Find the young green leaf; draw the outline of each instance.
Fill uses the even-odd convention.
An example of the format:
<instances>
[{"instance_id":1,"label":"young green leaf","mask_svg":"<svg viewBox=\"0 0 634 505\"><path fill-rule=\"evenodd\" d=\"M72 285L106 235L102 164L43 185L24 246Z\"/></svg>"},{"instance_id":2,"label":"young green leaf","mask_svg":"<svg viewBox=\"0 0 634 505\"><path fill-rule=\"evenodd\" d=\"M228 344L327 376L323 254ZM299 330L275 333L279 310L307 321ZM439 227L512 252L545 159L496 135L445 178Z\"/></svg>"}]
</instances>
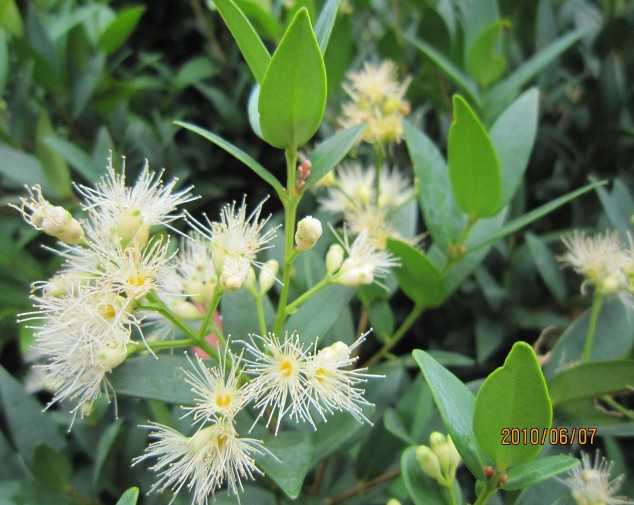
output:
<instances>
[{"instance_id":1,"label":"young green leaf","mask_svg":"<svg viewBox=\"0 0 634 505\"><path fill-rule=\"evenodd\" d=\"M139 488L135 487L131 487L123 493L115 505L136 505L139 495Z\"/></svg>"},{"instance_id":2,"label":"young green leaf","mask_svg":"<svg viewBox=\"0 0 634 505\"><path fill-rule=\"evenodd\" d=\"M490 138L499 159L502 184L502 206L508 204L515 194L523 178L535 142L538 120L539 91L535 88L531 88L524 93L507 108L494 123L490 131Z\"/></svg>"},{"instance_id":3,"label":"young green leaf","mask_svg":"<svg viewBox=\"0 0 634 505\"><path fill-rule=\"evenodd\" d=\"M49 187L54 193L56 197L63 198L69 197L72 191L70 171L65 159L45 142L45 138L49 135L53 135L55 131L48 115L44 109L41 110L36 129L36 152L42 166Z\"/></svg>"},{"instance_id":4,"label":"young green leaf","mask_svg":"<svg viewBox=\"0 0 634 505\"><path fill-rule=\"evenodd\" d=\"M307 181L305 188L307 190L313 186L326 175L337 166L337 165L348 153L360 138L367 124L363 123L338 132L324 141L318 144L310 156L310 160L312 164L311 173Z\"/></svg>"},{"instance_id":5,"label":"young green leaf","mask_svg":"<svg viewBox=\"0 0 634 505\"><path fill-rule=\"evenodd\" d=\"M327 84L323 57L311 26L308 11L303 8L298 11L273 56L261 84L258 108L260 115L260 126L265 140L275 147L282 149L298 147L308 141L318 129L324 113L326 100Z\"/></svg>"},{"instance_id":6,"label":"young green leaf","mask_svg":"<svg viewBox=\"0 0 634 505\"><path fill-rule=\"evenodd\" d=\"M566 283L562 272L553 254L539 237L530 233L526 233L525 237L528 248L537 269L542 279L558 302L563 303L566 298Z\"/></svg>"},{"instance_id":7,"label":"young green leaf","mask_svg":"<svg viewBox=\"0 0 634 505\"><path fill-rule=\"evenodd\" d=\"M328 0L323 7L316 24L314 32L320 47L322 54L325 54L332 30L333 29L339 8L340 0Z\"/></svg>"},{"instance_id":8,"label":"young green leaf","mask_svg":"<svg viewBox=\"0 0 634 505\"><path fill-rule=\"evenodd\" d=\"M186 122L176 121L173 123L200 135L223 149L232 155L252 170L266 182L270 184L280 196L284 194L284 188L274 175L261 165L253 158L241 149L225 140L221 137L207 130Z\"/></svg>"},{"instance_id":9,"label":"young green leaf","mask_svg":"<svg viewBox=\"0 0 634 505\"><path fill-rule=\"evenodd\" d=\"M579 460L567 455L556 455L537 459L515 466L508 471L508 481L503 485L503 489L508 490L517 490L532 486L555 476L579 464Z\"/></svg>"},{"instance_id":10,"label":"young green leaf","mask_svg":"<svg viewBox=\"0 0 634 505\"><path fill-rule=\"evenodd\" d=\"M412 125L409 121L403 121L405 138L409 154L412 160L414 171L419 183L419 204L425 218L425 222L435 243L446 252L451 244L457 241L466 224L466 217L457 204L451 192L448 169L445 160L431 139Z\"/></svg>"},{"instance_id":11,"label":"young green leaf","mask_svg":"<svg viewBox=\"0 0 634 505\"><path fill-rule=\"evenodd\" d=\"M421 350L413 350L413 357L420 367L434 398L436 404L446 427L457 449L469 470L480 480L485 480L484 470L488 464L488 459L476 439L473 425L475 398L473 394L459 379L435 360L427 353Z\"/></svg>"},{"instance_id":12,"label":"young green leaf","mask_svg":"<svg viewBox=\"0 0 634 505\"><path fill-rule=\"evenodd\" d=\"M467 53L466 64L467 69L470 75L474 77L482 86L486 87L497 80L504 72L506 68L506 58L497 51L500 44L500 35L502 31L510 26L510 21L503 19L499 19L483 29L476 37L469 48Z\"/></svg>"},{"instance_id":13,"label":"young green leaf","mask_svg":"<svg viewBox=\"0 0 634 505\"><path fill-rule=\"evenodd\" d=\"M500 169L498 159L488 134L482 124L464 99L458 95L454 95L453 99L454 113L454 120L449 130L448 147L448 162L451 185L454 196L459 206L468 214L475 217L489 217L498 213L501 209L502 201Z\"/></svg>"},{"instance_id":14,"label":"young green leaf","mask_svg":"<svg viewBox=\"0 0 634 505\"><path fill-rule=\"evenodd\" d=\"M533 445L529 444L502 444L504 429L538 429L540 433L550 428L552 420L552 407L545 380L533 349L526 342L517 342L511 350L503 366L491 373L481 387L476 398L473 416L473 427L478 443L494 461L496 468L500 473L515 465L525 463L536 457L543 448L540 444Z\"/></svg>"},{"instance_id":15,"label":"young green leaf","mask_svg":"<svg viewBox=\"0 0 634 505\"><path fill-rule=\"evenodd\" d=\"M443 279L440 273L424 254L405 242L394 239L388 239L387 246L390 251L400 259L401 266L395 269L395 274L404 293L416 304L425 307L436 307L444 301L444 290Z\"/></svg>"},{"instance_id":16,"label":"young green leaf","mask_svg":"<svg viewBox=\"0 0 634 505\"><path fill-rule=\"evenodd\" d=\"M46 444L42 444L37 447L34 455L33 472L38 481L46 487L54 490L63 491L69 487L72 474L72 468L70 463L66 457L60 452Z\"/></svg>"},{"instance_id":17,"label":"young green leaf","mask_svg":"<svg viewBox=\"0 0 634 505\"><path fill-rule=\"evenodd\" d=\"M241 10L236 5L232 0L215 0L214 4L231 32L254 77L258 83L262 82L268 66L271 60L271 56L257 33L249 21Z\"/></svg>"},{"instance_id":18,"label":"young green leaf","mask_svg":"<svg viewBox=\"0 0 634 505\"><path fill-rule=\"evenodd\" d=\"M100 35L97 44L98 49L109 55L114 52L125 43L136 27L147 7L140 5L125 8L120 11L113 20Z\"/></svg>"}]
</instances>

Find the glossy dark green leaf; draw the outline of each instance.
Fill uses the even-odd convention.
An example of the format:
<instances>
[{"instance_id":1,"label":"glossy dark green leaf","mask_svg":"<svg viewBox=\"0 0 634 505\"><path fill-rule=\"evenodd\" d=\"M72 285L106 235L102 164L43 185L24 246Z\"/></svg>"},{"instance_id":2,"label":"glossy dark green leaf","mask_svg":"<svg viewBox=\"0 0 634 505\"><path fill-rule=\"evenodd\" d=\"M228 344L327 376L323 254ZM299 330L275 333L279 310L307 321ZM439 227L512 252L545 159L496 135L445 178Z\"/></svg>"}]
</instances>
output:
<instances>
[{"instance_id":1,"label":"glossy dark green leaf","mask_svg":"<svg viewBox=\"0 0 634 505\"><path fill-rule=\"evenodd\" d=\"M122 395L163 401L169 403L189 405L193 403L193 394L190 386L184 380L183 368L190 368L189 362L184 355L177 356L161 355L159 359L149 355L144 357L129 358L121 365L113 370L108 379L118 395Z\"/></svg>"},{"instance_id":2,"label":"glossy dark green leaf","mask_svg":"<svg viewBox=\"0 0 634 505\"><path fill-rule=\"evenodd\" d=\"M502 202L502 184L498 159L488 134L483 125L469 106L460 95L455 95L453 99L454 117L449 133L448 146L448 164L452 191L458 205L468 214L475 217L489 217L495 215L501 210Z\"/></svg>"},{"instance_id":3,"label":"glossy dark green leaf","mask_svg":"<svg viewBox=\"0 0 634 505\"><path fill-rule=\"evenodd\" d=\"M533 349L526 342L516 342L512 348L503 365L489 375L482 385L476 398L473 416L473 429L479 445L494 460L496 469L502 471L515 465L525 463L536 457L543 448L540 444L503 445L501 442L503 429L532 429L545 430L550 428L552 420L552 407L545 380Z\"/></svg>"},{"instance_id":4,"label":"glossy dark green leaf","mask_svg":"<svg viewBox=\"0 0 634 505\"><path fill-rule=\"evenodd\" d=\"M418 180L418 188L419 204L423 214L426 225L435 243L446 252L451 244L457 241L466 223L466 217L457 204L451 192L451 186L446 162L439 150L427 135L417 129L408 121L403 121L406 142L410 157L413 163L414 172Z\"/></svg>"},{"instance_id":5,"label":"glossy dark green leaf","mask_svg":"<svg viewBox=\"0 0 634 505\"><path fill-rule=\"evenodd\" d=\"M487 457L477 442L473 426L473 412L475 404L475 396L459 379L435 360L426 352L419 350L413 350L413 356L420 367L434 398L436 404L446 427L457 449L469 470L481 481L485 478L484 470L489 463Z\"/></svg>"},{"instance_id":6,"label":"glossy dark green leaf","mask_svg":"<svg viewBox=\"0 0 634 505\"><path fill-rule=\"evenodd\" d=\"M61 491L68 489L72 474L72 468L70 463L66 457L60 452L45 444L37 446L35 451L33 465L33 472L35 476L42 485L48 488Z\"/></svg>"},{"instance_id":7,"label":"glossy dark green leaf","mask_svg":"<svg viewBox=\"0 0 634 505\"><path fill-rule=\"evenodd\" d=\"M135 487L131 487L123 493L115 505L136 505L139 495L139 488Z\"/></svg>"},{"instance_id":8,"label":"glossy dark green leaf","mask_svg":"<svg viewBox=\"0 0 634 505\"><path fill-rule=\"evenodd\" d=\"M529 487L551 478L579 464L579 460L570 456L564 455L555 455L536 459L523 464L517 465L507 471L508 481L503 485L503 489L510 490L517 490Z\"/></svg>"},{"instance_id":9,"label":"glossy dark green leaf","mask_svg":"<svg viewBox=\"0 0 634 505\"><path fill-rule=\"evenodd\" d=\"M307 181L305 188L307 190L313 186L338 165L341 160L345 157L360 138L366 126L365 124L360 124L341 131L317 145L309 158L312 164L311 173Z\"/></svg>"},{"instance_id":10,"label":"glossy dark green leaf","mask_svg":"<svg viewBox=\"0 0 634 505\"><path fill-rule=\"evenodd\" d=\"M497 119L490 130L490 138L498 157L500 165L500 173L502 181L502 205L509 203L515 194L524 176L535 141L537 131L538 119L539 91L535 88L531 88L514 101Z\"/></svg>"},{"instance_id":11,"label":"glossy dark green leaf","mask_svg":"<svg viewBox=\"0 0 634 505\"><path fill-rule=\"evenodd\" d=\"M271 59L271 56L257 33L249 21L241 10L236 5L232 0L215 0L214 4L231 32L256 81L261 84Z\"/></svg>"},{"instance_id":12,"label":"glossy dark green leaf","mask_svg":"<svg viewBox=\"0 0 634 505\"><path fill-rule=\"evenodd\" d=\"M200 135L223 149L232 155L252 170L266 182L270 184L280 196L284 193L284 188L274 175L261 165L253 158L245 152L217 135L207 130L187 122L176 121L175 124Z\"/></svg>"},{"instance_id":13,"label":"glossy dark green leaf","mask_svg":"<svg viewBox=\"0 0 634 505\"><path fill-rule=\"evenodd\" d=\"M327 88L325 68L322 54L312 29L307 9L300 9L295 16L272 58L261 85L258 107L260 114L260 126L265 140L275 147L282 149L295 148L304 144L315 134L321 122L325 108Z\"/></svg>"},{"instance_id":14,"label":"glossy dark green leaf","mask_svg":"<svg viewBox=\"0 0 634 505\"><path fill-rule=\"evenodd\" d=\"M269 454L255 455L256 463L282 490L289 498L294 499L299 495L305 478L310 468L313 457L313 447L311 438L297 432L281 432L276 436L270 436L265 442L265 446L275 457Z\"/></svg>"},{"instance_id":15,"label":"glossy dark green leaf","mask_svg":"<svg viewBox=\"0 0 634 505\"><path fill-rule=\"evenodd\" d=\"M440 273L424 254L405 242L388 238L387 247L394 255L400 259L400 266L394 270L400 286L404 293L416 304L423 307L436 307L444 301L444 286L442 277Z\"/></svg>"},{"instance_id":16,"label":"glossy dark green leaf","mask_svg":"<svg viewBox=\"0 0 634 505\"><path fill-rule=\"evenodd\" d=\"M622 361L607 361L582 364L566 369L550 380L548 385L555 410L570 419L580 419L585 423L594 424L623 422L622 417L611 416L606 412L607 407L603 410L597 409L596 399L603 395L631 392L631 386L634 382L634 360L624 360Z\"/></svg>"},{"instance_id":17,"label":"glossy dark green leaf","mask_svg":"<svg viewBox=\"0 0 634 505\"><path fill-rule=\"evenodd\" d=\"M42 411L42 405L32 396L26 392L21 384L0 365L0 415L3 419L10 439L22 457L31 467L34 463L33 459L36 448L44 442L56 450L62 450L65 445L64 437L60 434L60 430L53 420L50 414Z\"/></svg>"},{"instance_id":18,"label":"glossy dark green leaf","mask_svg":"<svg viewBox=\"0 0 634 505\"><path fill-rule=\"evenodd\" d=\"M100 35L96 45L100 50L109 55L114 52L125 43L135 29L147 7L141 5L127 7L118 12L116 16Z\"/></svg>"}]
</instances>

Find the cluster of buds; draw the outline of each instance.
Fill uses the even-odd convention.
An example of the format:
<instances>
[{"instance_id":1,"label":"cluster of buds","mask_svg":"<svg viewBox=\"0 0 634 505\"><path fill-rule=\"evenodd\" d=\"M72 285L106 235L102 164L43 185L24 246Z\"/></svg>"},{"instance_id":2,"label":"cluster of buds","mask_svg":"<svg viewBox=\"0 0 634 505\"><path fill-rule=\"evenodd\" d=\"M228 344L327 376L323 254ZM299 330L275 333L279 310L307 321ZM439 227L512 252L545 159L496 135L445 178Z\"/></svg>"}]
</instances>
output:
<instances>
[{"instance_id":1,"label":"cluster of buds","mask_svg":"<svg viewBox=\"0 0 634 505\"><path fill-rule=\"evenodd\" d=\"M308 159L304 159L299 166L297 170L299 178L296 184L296 191L299 195L305 186L307 178L310 176L312 169L312 163Z\"/></svg>"},{"instance_id":2,"label":"cluster of buds","mask_svg":"<svg viewBox=\"0 0 634 505\"><path fill-rule=\"evenodd\" d=\"M449 435L445 436L438 432L433 432L430 436L430 446L420 445L416 450L416 458L420 466L424 473L435 480L441 485L445 487L452 487L455 477L456 471L461 461L460 456L453 443Z\"/></svg>"}]
</instances>

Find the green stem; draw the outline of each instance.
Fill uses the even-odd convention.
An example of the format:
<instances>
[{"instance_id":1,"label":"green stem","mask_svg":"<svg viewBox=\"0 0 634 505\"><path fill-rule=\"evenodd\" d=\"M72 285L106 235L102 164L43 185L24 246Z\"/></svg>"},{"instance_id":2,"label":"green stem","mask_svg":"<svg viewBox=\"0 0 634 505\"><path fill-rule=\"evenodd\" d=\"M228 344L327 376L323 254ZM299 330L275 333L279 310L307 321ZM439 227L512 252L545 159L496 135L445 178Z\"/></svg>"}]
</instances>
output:
<instances>
[{"instance_id":1,"label":"green stem","mask_svg":"<svg viewBox=\"0 0 634 505\"><path fill-rule=\"evenodd\" d=\"M189 339L178 339L176 340L171 340L152 342L147 342L146 345L153 351L183 347L187 347L192 345L192 341ZM139 346L139 349L136 349L135 351L143 348L143 346Z\"/></svg>"},{"instance_id":2,"label":"green stem","mask_svg":"<svg viewBox=\"0 0 634 505\"><path fill-rule=\"evenodd\" d=\"M286 307L286 315L290 315L299 307L319 291L333 282L330 276L328 276L323 278L316 284L311 288L296 299Z\"/></svg>"},{"instance_id":3,"label":"green stem","mask_svg":"<svg viewBox=\"0 0 634 505\"><path fill-rule=\"evenodd\" d=\"M599 313L602 300L602 295L597 293L594 297L592 306L590 319L587 336L585 341L583 355L582 359L582 363L586 363L590 361L591 354L595 332Z\"/></svg>"},{"instance_id":4,"label":"green stem","mask_svg":"<svg viewBox=\"0 0 634 505\"><path fill-rule=\"evenodd\" d=\"M199 330L198 335L199 339L202 340L210 333L212 329L215 330L216 335L224 347L226 343L224 336L217 326L213 322L213 316L218 306L222 293L221 289L215 289L213 297L210 306L205 316L205 318Z\"/></svg>"},{"instance_id":5,"label":"green stem","mask_svg":"<svg viewBox=\"0 0 634 505\"><path fill-rule=\"evenodd\" d=\"M453 482L443 488L446 490L446 497L448 498L449 502L450 505L458 505L457 497L456 496L454 487Z\"/></svg>"},{"instance_id":6,"label":"green stem","mask_svg":"<svg viewBox=\"0 0 634 505\"><path fill-rule=\"evenodd\" d=\"M299 201L295 186L296 184L296 169L298 154L296 148L289 148L285 151L287 166L287 190L286 197L283 201L285 213L284 234L285 234L283 271L282 280L283 284L281 290L278 308L274 325L274 332L278 337L282 330L286 315L286 308L289 294L292 263L294 256L294 236L297 208Z\"/></svg>"},{"instance_id":7,"label":"green stem","mask_svg":"<svg viewBox=\"0 0 634 505\"><path fill-rule=\"evenodd\" d=\"M604 395L600 397L602 401L608 405L616 411L622 414L626 418L630 420L634 421L634 411L628 409L624 407L615 400L610 395Z\"/></svg>"},{"instance_id":8,"label":"green stem","mask_svg":"<svg viewBox=\"0 0 634 505\"><path fill-rule=\"evenodd\" d=\"M421 304L417 304L412 309L410 313L395 333L385 341L381 349L368 360L365 365L368 367L376 363L390 351L400 340L406 333L418 318L425 310L425 306Z\"/></svg>"},{"instance_id":9,"label":"green stem","mask_svg":"<svg viewBox=\"0 0 634 505\"><path fill-rule=\"evenodd\" d=\"M487 482L486 486L482 493L478 497L476 501L475 501L473 505L484 505L488 502L492 495L497 492L497 486L493 483L497 480L494 478L490 478Z\"/></svg>"},{"instance_id":10,"label":"green stem","mask_svg":"<svg viewBox=\"0 0 634 505\"><path fill-rule=\"evenodd\" d=\"M453 246L455 251L457 251L464 246L467 239L473 227L479 218L475 215L471 215L468 221L457 242ZM445 274L448 270L450 266L458 260L463 254L456 255L457 252L449 251L449 255L446 261L441 270L441 274Z\"/></svg>"}]
</instances>

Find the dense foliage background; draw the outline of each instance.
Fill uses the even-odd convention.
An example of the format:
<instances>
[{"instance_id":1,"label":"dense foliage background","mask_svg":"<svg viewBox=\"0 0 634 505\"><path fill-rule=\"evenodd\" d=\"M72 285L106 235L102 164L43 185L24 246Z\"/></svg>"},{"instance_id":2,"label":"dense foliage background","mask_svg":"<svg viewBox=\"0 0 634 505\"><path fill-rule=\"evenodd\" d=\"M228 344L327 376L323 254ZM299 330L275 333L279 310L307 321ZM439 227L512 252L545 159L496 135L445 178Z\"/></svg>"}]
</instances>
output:
<instances>
[{"instance_id":1,"label":"dense foliage background","mask_svg":"<svg viewBox=\"0 0 634 505\"><path fill-rule=\"evenodd\" d=\"M500 365L515 341L535 342L542 334L540 352L545 355L565 330L589 304L579 291L580 277L553 267L555 255L563 253L559 237L572 229L632 231L634 172L634 5L624 0L457 1L443 0L343 0L325 59L329 89L326 115L318 136L324 138L336 130L346 71L358 69L364 61L394 60L401 75L413 77L407 95L411 107L410 119L444 150L452 112L451 95L464 89L416 43L421 41L487 91L499 77L521 66L542 49L570 33L576 34L559 56L521 85L540 87L540 112L537 138L523 184L511 205L516 216L596 179L610 184L584 195L495 245L484 261L445 304L424 314L393 352L409 366L375 400L379 408L394 408L394 398L406 391L418 373L405 358L415 348L438 351L437 357L464 381L481 378ZM190 210L216 215L222 203L248 194L248 202L259 202L269 191L254 175L224 151L172 123L183 119L217 133L257 158L281 178L284 171L283 155L256 137L245 114L253 80L235 42L210 1L152 2L54 0L2 1L0 7L0 196L3 204L16 203L26 184L40 183L49 199L76 211L79 205L70 181L92 183L99 179L111 150L115 166L124 154L130 179L148 158L151 166L192 185L203 198L190 204ZM37 388L30 369L30 330L16 322L18 314L30 311L30 283L49 277L61 261L41 248L55 243L26 226L14 208L0 206L0 385L0 501L10 496L14 503L113 503L131 485L148 491L153 477L139 466L129 469L129 461L143 451L147 433L134 428L151 417L170 418L165 405L121 397L117 421L105 401L67 435L68 416L55 408L39 413L50 396ZM463 48L472 35L465 17L468 5L474 13L499 9L501 37L494 48L500 73L490 81L467 63ZM375 447L382 457L360 458L356 475L366 482L392 468L405 445L380 423L357 436L352 450L366 456ZM274 47L294 12L305 5L315 18L322 2L238 0L266 43ZM597 445L615 462L615 473L634 474L634 430L631 426L619 432L599 428ZM34 466L33 452L41 440L66 454L55 466L73 477L70 496ZM335 461L325 475L308 478L306 487L324 479L323 496L336 496L355 483L351 477L338 481ZM398 481L391 489L381 486L345 503L384 503L389 496L400 496ZM371 316L398 326L408 312L408 299L397 293L390 312ZM614 330L626 343L622 355L631 355L632 318ZM412 164L403 143L392 146L392 158L408 171ZM478 112L489 125L501 110L493 103L483 103ZM354 304L348 326L354 329L362 314L361 302ZM316 200L310 194L302 204L304 213L315 212ZM634 484L630 478L622 494L634 495ZM149 496L142 503L162 503L161 497ZM381 345L376 341L363 352L370 355ZM634 409L631 394L620 403ZM361 160L370 153L361 147L357 155ZM266 211L279 211L272 200ZM301 503L321 503L314 496ZM56 501L41 501L43 493ZM37 485L23 485L36 477Z\"/></svg>"}]
</instances>

